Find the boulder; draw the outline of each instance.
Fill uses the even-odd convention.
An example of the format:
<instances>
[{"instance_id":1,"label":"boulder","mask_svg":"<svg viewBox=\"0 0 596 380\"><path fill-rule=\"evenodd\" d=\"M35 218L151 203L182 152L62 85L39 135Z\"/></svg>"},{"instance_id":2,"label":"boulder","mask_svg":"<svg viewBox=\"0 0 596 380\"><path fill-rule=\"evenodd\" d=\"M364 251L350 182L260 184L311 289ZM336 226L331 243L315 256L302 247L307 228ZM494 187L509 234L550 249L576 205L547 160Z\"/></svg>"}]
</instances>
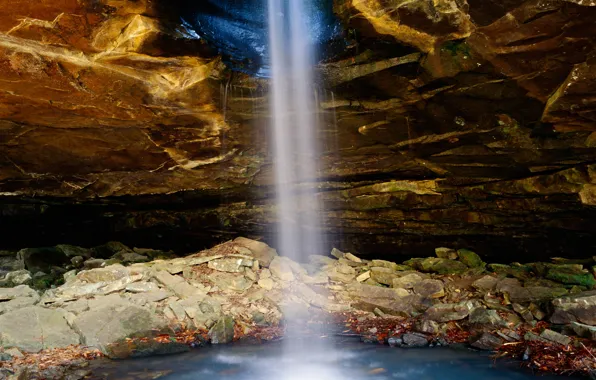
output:
<instances>
[{"instance_id":1,"label":"boulder","mask_svg":"<svg viewBox=\"0 0 596 380\"><path fill-rule=\"evenodd\" d=\"M410 289L414 287L415 285L423 280L423 278L421 274L413 273L409 273L409 274L399 277L395 278L393 281L392 286L395 288L399 288Z\"/></svg>"},{"instance_id":2,"label":"boulder","mask_svg":"<svg viewBox=\"0 0 596 380\"><path fill-rule=\"evenodd\" d=\"M166 320L158 316L150 310L125 301L113 303L104 303L98 307L93 307L88 311L82 313L76 317L73 322L73 327L81 336L81 342L86 345L98 348L105 354L109 356L113 355L109 346L123 341L127 338L136 337L150 337L157 331L168 331L168 324Z\"/></svg>"},{"instance_id":3,"label":"boulder","mask_svg":"<svg viewBox=\"0 0 596 380\"><path fill-rule=\"evenodd\" d=\"M33 278L31 272L25 269L21 269L23 270L19 270L7 273L1 283L8 286L15 286L30 283Z\"/></svg>"},{"instance_id":4,"label":"boulder","mask_svg":"<svg viewBox=\"0 0 596 380\"><path fill-rule=\"evenodd\" d=\"M66 312L61 309L48 309L36 306L31 306L8 312L0 316L0 345L3 347L15 347L22 351L29 352L37 352L43 349L62 347L80 343L79 335L69 326L65 318ZM97 325L97 321L89 321L90 324Z\"/></svg>"},{"instance_id":5,"label":"boulder","mask_svg":"<svg viewBox=\"0 0 596 380\"><path fill-rule=\"evenodd\" d=\"M553 312L549 320L553 323L560 324L569 324L573 322L578 322L592 326L596 326L596 291L587 291L572 296L557 298L552 301Z\"/></svg>"},{"instance_id":6,"label":"boulder","mask_svg":"<svg viewBox=\"0 0 596 380\"><path fill-rule=\"evenodd\" d=\"M415 283L413 287L414 293L419 295L423 297L434 298L440 298L445 295L444 286L443 282L439 280L428 279Z\"/></svg>"},{"instance_id":7,"label":"boulder","mask_svg":"<svg viewBox=\"0 0 596 380\"><path fill-rule=\"evenodd\" d=\"M435 248L435 253L438 258L449 259L454 260L458 259L458 254L456 250L450 248L440 247L439 248Z\"/></svg>"},{"instance_id":8,"label":"boulder","mask_svg":"<svg viewBox=\"0 0 596 380\"><path fill-rule=\"evenodd\" d=\"M417 263L417 269L423 272L432 272L445 275L448 274L460 274L466 271L469 268L461 262L455 260L445 259L433 257L428 257Z\"/></svg>"},{"instance_id":9,"label":"boulder","mask_svg":"<svg viewBox=\"0 0 596 380\"><path fill-rule=\"evenodd\" d=\"M232 342L234 338L234 333L235 323L233 318L229 316L224 316L215 323L209 331L209 337L212 344L224 344Z\"/></svg>"},{"instance_id":10,"label":"boulder","mask_svg":"<svg viewBox=\"0 0 596 380\"><path fill-rule=\"evenodd\" d=\"M471 268L478 268L483 267L487 264L482 261L479 255L472 251L467 249L458 249L457 253L459 260L466 265Z\"/></svg>"},{"instance_id":11,"label":"boulder","mask_svg":"<svg viewBox=\"0 0 596 380\"><path fill-rule=\"evenodd\" d=\"M269 266L269 269L274 276L279 279L283 281L292 281L295 279L291 264L289 263L289 259L277 256L274 257Z\"/></svg>"}]
</instances>

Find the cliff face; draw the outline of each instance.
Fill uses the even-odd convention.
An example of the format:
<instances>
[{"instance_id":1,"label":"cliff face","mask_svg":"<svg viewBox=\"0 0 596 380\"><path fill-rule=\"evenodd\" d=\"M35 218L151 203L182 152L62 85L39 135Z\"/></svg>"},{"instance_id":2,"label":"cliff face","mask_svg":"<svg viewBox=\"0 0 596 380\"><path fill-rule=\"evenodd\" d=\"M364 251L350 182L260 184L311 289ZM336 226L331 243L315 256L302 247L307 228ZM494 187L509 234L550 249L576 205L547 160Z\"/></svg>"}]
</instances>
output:
<instances>
[{"instance_id":1,"label":"cliff face","mask_svg":"<svg viewBox=\"0 0 596 380\"><path fill-rule=\"evenodd\" d=\"M343 24L349 43L342 53L318 66L323 167L317 182L300 186L316 186L326 207L324 226L331 244L379 255L413 254L441 244L468 246L504 259L522 251L527 255L592 255L596 244L596 85L596 3L590 0L512 1L473 0L407 1L335 0L334 11ZM267 106L267 81L230 71L207 44L192 38L171 11L150 0L41 0L14 0L0 11L0 227L5 233L0 244L6 248L69 242L89 245L112 239L189 249L237 234L272 237L271 171Z\"/></svg>"}]
</instances>

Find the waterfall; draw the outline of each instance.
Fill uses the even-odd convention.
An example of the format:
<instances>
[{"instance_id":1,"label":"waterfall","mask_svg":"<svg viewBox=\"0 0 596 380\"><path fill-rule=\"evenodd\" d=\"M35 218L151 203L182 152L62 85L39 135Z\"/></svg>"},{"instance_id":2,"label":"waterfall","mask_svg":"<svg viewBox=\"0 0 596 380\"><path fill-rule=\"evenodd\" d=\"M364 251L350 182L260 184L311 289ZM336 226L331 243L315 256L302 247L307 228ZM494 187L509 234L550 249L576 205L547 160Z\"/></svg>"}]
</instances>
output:
<instances>
[{"instance_id":1,"label":"waterfall","mask_svg":"<svg viewBox=\"0 0 596 380\"><path fill-rule=\"evenodd\" d=\"M313 81L314 56L306 22L307 11L314 9L308 0L268 0L272 91L271 96L273 142L274 146L273 153L276 183L277 229L277 246L281 254L296 261L304 261L309 254L322 254L321 211L316 196L317 164L319 149L316 139L317 122L315 96ZM286 308L284 312L286 323L283 368L284 379L321 379L330 380L337 378L334 366L322 365L321 358L333 358L332 352L324 340L318 336L309 338L302 337L302 328L294 311Z\"/></svg>"},{"instance_id":2,"label":"waterfall","mask_svg":"<svg viewBox=\"0 0 596 380\"><path fill-rule=\"evenodd\" d=\"M298 261L310 254L321 254L320 217L319 207L316 203L315 190L313 186L309 187L308 183L312 184L317 177L317 161L318 145L315 139L316 124L313 79L313 56L305 20L305 1L269 0L270 46L272 86L272 104L274 147L274 163L275 169L278 218L278 247L283 255ZM294 193L298 184L302 184L299 197Z\"/></svg>"}]
</instances>

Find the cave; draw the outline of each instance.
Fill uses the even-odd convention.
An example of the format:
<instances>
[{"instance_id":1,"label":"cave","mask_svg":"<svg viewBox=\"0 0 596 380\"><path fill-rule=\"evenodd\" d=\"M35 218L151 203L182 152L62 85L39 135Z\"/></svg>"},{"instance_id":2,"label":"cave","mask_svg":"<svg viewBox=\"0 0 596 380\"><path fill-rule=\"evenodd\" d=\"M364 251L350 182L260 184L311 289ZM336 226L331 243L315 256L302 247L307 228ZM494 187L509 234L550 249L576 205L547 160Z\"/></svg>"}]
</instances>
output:
<instances>
[{"instance_id":1,"label":"cave","mask_svg":"<svg viewBox=\"0 0 596 380\"><path fill-rule=\"evenodd\" d=\"M324 228L327 248L336 247L370 257L403 258L428 255L437 246L469 248L494 261L592 256L596 246L595 195L594 37L595 7L576 1L553 1L543 8L536 2L447 1L436 6L423 0L406 5L336 0L317 2L310 24L317 50L317 94L324 126L317 136L323 147L319 160L324 164L316 184L320 201L325 205ZM275 217L271 210L272 179L268 105L268 67L266 18L263 1L40 1L18 0L0 13L1 64L0 131L0 250L70 244L91 247L112 241L189 253L241 235L273 242Z\"/></svg>"}]
</instances>

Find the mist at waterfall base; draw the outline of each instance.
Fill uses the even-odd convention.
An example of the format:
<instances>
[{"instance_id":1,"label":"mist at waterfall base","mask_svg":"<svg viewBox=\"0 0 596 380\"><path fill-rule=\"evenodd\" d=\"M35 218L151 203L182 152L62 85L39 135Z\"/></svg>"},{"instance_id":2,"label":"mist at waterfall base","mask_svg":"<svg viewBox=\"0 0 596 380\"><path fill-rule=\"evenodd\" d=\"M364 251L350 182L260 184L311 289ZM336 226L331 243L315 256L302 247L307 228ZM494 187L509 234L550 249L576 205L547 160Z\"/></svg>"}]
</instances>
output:
<instances>
[{"instance_id":1,"label":"mist at waterfall base","mask_svg":"<svg viewBox=\"0 0 596 380\"><path fill-rule=\"evenodd\" d=\"M309 36L306 10L312 9L308 1L268 0L269 44L271 83L271 107L273 143L273 163L275 170L277 221L277 248L282 255L298 262L305 262L309 254L324 254L321 229L320 210L314 185L318 173L317 160L319 152L315 135L318 127L316 119L315 89L313 83L314 54ZM335 367L316 365L318 356L333 356L333 351L325 339L308 339L302 335L308 320L297 313L301 306L292 304L288 289L286 300L283 304L286 329L283 350L283 361L275 378L291 380L296 379L329 380L341 378ZM326 333L319 329L318 336Z\"/></svg>"}]
</instances>

